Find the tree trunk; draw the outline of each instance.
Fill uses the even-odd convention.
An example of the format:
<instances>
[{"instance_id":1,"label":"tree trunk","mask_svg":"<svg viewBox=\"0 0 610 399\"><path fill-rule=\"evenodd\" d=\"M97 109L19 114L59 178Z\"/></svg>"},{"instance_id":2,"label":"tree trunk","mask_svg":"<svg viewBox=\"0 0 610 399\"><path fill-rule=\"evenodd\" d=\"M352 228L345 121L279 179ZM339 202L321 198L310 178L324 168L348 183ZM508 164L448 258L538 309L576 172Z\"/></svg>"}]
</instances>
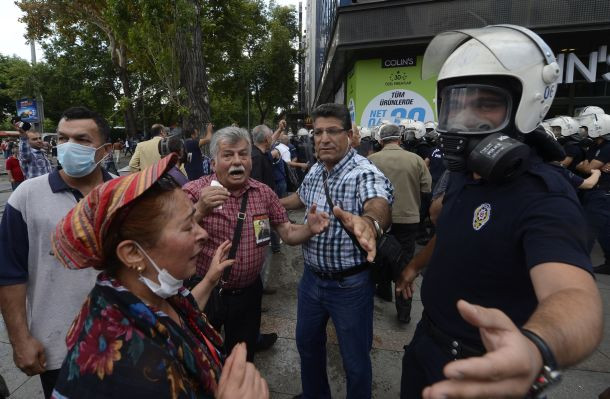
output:
<instances>
[{"instance_id":1,"label":"tree trunk","mask_svg":"<svg viewBox=\"0 0 610 399\"><path fill-rule=\"evenodd\" d=\"M268 106L264 108L262 104L260 92L258 87L255 87L255 102L257 107L259 111L259 117L260 115L259 122L260 124L264 124L268 111Z\"/></svg>"},{"instance_id":2,"label":"tree trunk","mask_svg":"<svg viewBox=\"0 0 610 399\"><path fill-rule=\"evenodd\" d=\"M124 113L125 125L126 133L128 137L133 137L136 133L135 114L133 109L131 88L128 71L126 67L118 67L119 74L119 78L121 82L124 96L131 101L125 106Z\"/></svg>"},{"instance_id":3,"label":"tree trunk","mask_svg":"<svg viewBox=\"0 0 610 399\"><path fill-rule=\"evenodd\" d=\"M124 111L125 126L127 137L134 137L136 132L135 117L132 102L132 93L130 83L129 74L127 68L127 49L125 44L117 40L111 28L105 23L103 19L94 8L85 7L85 10L92 19L93 24L100 28L107 35L109 42L109 48L112 61L118 72L118 76L122 86L123 94L129 101Z\"/></svg>"},{"instance_id":4,"label":"tree trunk","mask_svg":"<svg viewBox=\"0 0 610 399\"><path fill-rule=\"evenodd\" d=\"M183 128L197 128L201 132L205 131L205 126L210 120L210 113L208 89L208 80L202 46L201 13L201 5L199 0L187 0L195 9L195 19L189 23L181 24L182 28L177 30L176 50L176 54L179 60L180 78L181 86L186 90L186 104L189 111L183 120Z\"/></svg>"}]
</instances>

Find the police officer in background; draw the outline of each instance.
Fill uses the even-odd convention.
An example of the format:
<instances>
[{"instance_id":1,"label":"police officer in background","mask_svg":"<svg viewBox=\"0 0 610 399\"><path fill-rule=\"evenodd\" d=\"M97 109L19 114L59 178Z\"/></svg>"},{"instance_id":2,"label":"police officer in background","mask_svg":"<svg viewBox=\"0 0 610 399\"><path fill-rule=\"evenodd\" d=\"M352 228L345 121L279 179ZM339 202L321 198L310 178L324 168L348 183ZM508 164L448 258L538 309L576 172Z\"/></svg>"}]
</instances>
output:
<instances>
[{"instance_id":1,"label":"police officer in background","mask_svg":"<svg viewBox=\"0 0 610 399\"><path fill-rule=\"evenodd\" d=\"M566 158L560 164L565 167L573 173L576 173L576 166L585 159L585 155L587 146L590 142L586 134L581 134L581 128L579 128L578 123L575 119L565 116L560 116L549 121L548 122L558 141L562 144L566 154Z\"/></svg>"},{"instance_id":2,"label":"police officer in background","mask_svg":"<svg viewBox=\"0 0 610 399\"><path fill-rule=\"evenodd\" d=\"M605 261L604 263L595 267L593 272L604 274L610 274L610 173L601 173L598 183L594 188L583 194L583 203L591 231L589 239L589 250L593 248L594 240L597 239L604 253ZM596 169L605 169L601 167L610 162L610 115L596 115L596 122L588 131L589 136L594 140L594 143L586 154L586 158L582 163L578 165L577 170L585 174L590 174Z\"/></svg>"},{"instance_id":3,"label":"police officer in background","mask_svg":"<svg viewBox=\"0 0 610 399\"><path fill-rule=\"evenodd\" d=\"M559 68L549 47L533 32L512 24L443 33L433 39L425 53L423 68L424 80L438 73L437 92L440 138L451 175L438 221L436 238L421 290L424 311L411 342L405 349L401 386L401 398L522 397L529 393L537 394L560 379L558 370L582 360L594 350L602 337L602 312L600 295L592 276L586 241L586 223L575 192L564 178L542 160L545 154L539 154L520 140L535 130L551 105L557 86ZM397 283L397 291L411 297L416 270L411 261Z\"/></svg>"}]
</instances>

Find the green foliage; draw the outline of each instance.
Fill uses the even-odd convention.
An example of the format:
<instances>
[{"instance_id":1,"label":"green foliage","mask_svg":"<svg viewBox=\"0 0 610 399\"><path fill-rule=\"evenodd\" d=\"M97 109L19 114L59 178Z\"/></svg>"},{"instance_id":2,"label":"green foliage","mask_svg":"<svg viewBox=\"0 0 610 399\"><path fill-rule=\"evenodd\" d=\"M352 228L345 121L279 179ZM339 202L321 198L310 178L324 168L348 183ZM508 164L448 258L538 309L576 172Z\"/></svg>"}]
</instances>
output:
<instances>
[{"instance_id":1,"label":"green foliage","mask_svg":"<svg viewBox=\"0 0 610 399\"><path fill-rule=\"evenodd\" d=\"M72 105L83 104L99 111L117 125L124 125L125 110L131 107L135 114L135 124L140 131L156 122L174 125L190 115L185 89L181 84L181 59L177 55L178 39L190 30L197 15L196 7L200 5L201 47L204 60L201 66L207 72L207 88L213 123L218 127L234 123L247 126L248 93L250 89L250 126L266 121L271 124L277 113L290 109L294 104L297 85L294 69L300 55L297 50L298 28L294 7L279 7L261 0L18 0L17 4L25 13L22 19L28 26L28 35L43 40L46 61L32 68L26 61L0 57L0 82L15 82L0 85L0 112L10 113L16 98L38 92L44 96L46 117L56 122L62 110ZM128 76L130 96L125 95L125 72ZM119 74L118 65L122 65L123 74Z\"/></svg>"}]
</instances>

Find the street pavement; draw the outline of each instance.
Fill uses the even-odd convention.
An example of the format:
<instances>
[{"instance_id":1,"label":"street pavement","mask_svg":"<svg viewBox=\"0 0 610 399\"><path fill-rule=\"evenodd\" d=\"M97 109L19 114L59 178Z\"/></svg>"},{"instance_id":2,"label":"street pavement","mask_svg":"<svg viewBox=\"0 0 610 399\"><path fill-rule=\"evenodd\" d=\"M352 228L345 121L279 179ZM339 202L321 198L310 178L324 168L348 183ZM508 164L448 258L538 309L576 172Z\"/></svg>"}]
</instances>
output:
<instances>
[{"instance_id":1,"label":"street pavement","mask_svg":"<svg viewBox=\"0 0 610 399\"><path fill-rule=\"evenodd\" d=\"M280 253L273 255L268 277L268 287L277 289L277 293L263 297L263 312L261 332L277 332L280 338L269 351L258 353L255 362L261 373L267 380L273 398L283 399L290 398L301 392L299 358L295 340L297 285L303 270L303 260L300 247L290 247L284 244ZM410 341L422 312L421 300L417 291L413 301L412 322L406 325L397 322L394 304L375 298L373 347L371 354L373 369L373 398L399 398L403 346ZM547 397L553 399L598 398L599 394L610 387L610 327L606 324L602 344L586 361L565 371L562 384ZM28 377L15 367L12 358L12 352L4 324L0 317L0 373L5 379L11 393L10 398L38 399L43 397L39 377ZM328 373L333 398L345 397L345 378L335 332L331 322L328 324ZM597 275L597 283L602 296L605 320L610 319L610 275ZM4 171L4 159L2 159L0 169L0 213L10 194L10 185ZM603 261L601 251L597 245L592 256L594 265ZM291 212L291 219L300 221L304 215L300 212ZM417 287L421 286L421 277L416 280ZM574 323L580 322L575 318Z\"/></svg>"}]
</instances>

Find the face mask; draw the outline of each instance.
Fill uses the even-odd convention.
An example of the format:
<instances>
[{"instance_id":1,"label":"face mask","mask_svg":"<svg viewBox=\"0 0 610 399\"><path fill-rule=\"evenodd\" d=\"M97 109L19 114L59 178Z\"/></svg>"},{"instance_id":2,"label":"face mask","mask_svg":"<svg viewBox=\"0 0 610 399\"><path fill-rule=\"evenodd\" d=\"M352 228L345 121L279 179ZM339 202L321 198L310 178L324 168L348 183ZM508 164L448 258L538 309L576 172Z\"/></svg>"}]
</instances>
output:
<instances>
[{"instance_id":1,"label":"face mask","mask_svg":"<svg viewBox=\"0 0 610 399\"><path fill-rule=\"evenodd\" d=\"M77 143L67 142L57 146L58 156L58 161L62 166L65 173L69 176L77 178L85 176L91 173L96 167L106 156L96 163L95 158L96 151L104 146L102 146L95 148L78 144Z\"/></svg>"},{"instance_id":2,"label":"face mask","mask_svg":"<svg viewBox=\"0 0 610 399\"><path fill-rule=\"evenodd\" d=\"M439 138L447 166L450 171L464 172L471 171L492 182L507 181L519 175L525 170L530 151L529 146L515 139L500 133L495 133L485 136L472 136L453 134L441 134Z\"/></svg>"},{"instance_id":3,"label":"face mask","mask_svg":"<svg viewBox=\"0 0 610 399\"><path fill-rule=\"evenodd\" d=\"M183 285L183 280L179 280L172 276L167 270L159 268L156 264L142 248L137 242L134 242L138 248L150 262L153 267L157 270L158 274L157 278L159 282L159 284L141 275L139 276L139 280L145 284L153 293L162 298L167 298L177 294L179 290Z\"/></svg>"}]
</instances>

